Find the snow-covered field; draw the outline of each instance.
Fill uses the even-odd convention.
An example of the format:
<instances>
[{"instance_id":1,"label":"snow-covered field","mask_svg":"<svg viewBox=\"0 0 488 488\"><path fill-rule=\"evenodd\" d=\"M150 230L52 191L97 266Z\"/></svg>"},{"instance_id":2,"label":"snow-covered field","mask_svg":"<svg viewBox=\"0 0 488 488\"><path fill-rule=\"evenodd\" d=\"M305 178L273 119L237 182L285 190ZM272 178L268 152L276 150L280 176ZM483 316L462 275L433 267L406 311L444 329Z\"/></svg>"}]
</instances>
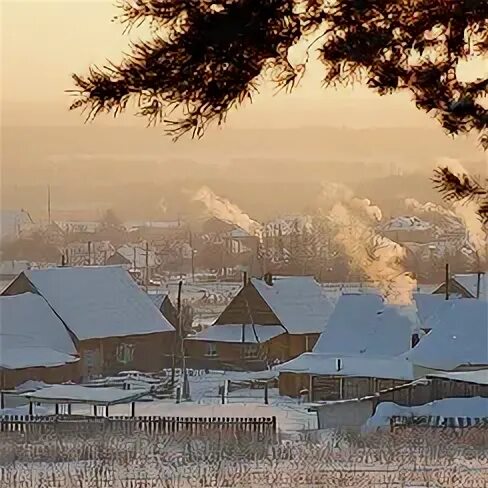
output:
<instances>
[{"instance_id":1,"label":"snow-covered field","mask_svg":"<svg viewBox=\"0 0 488 488\"><path fill-rule=\"evenodd\" d=\"M248 378L249 373L231 372L213 372L208 374L189 376L191 401L178 404L173 400L159 400L137 403L136 414L184 417L277 417L279 432L277 438L251 433L208 431L192 434L187 432L131 435L116 433L104 433L52 436L30 441L18 434L0 433L0 488L29 488L40 487L65 488L109 488L266 487L281 488L304 487L441 488L471 488L488 486L487 432L471 432L471 437L451 431L385 431L359 435L316 430L316 416L307 411L307 405L286 397L280 397L276 389L269 390L269 405L264 405L264 390L244 388L229 393L227 404L222 405L219 389L226 379L237 382ZM110 415L129 415L129 406L110 406ZM81 406L73 408L73 413L90 413L90 408ZM45 408L38 413L50 413Z\"/></svg>"}]
</instances>

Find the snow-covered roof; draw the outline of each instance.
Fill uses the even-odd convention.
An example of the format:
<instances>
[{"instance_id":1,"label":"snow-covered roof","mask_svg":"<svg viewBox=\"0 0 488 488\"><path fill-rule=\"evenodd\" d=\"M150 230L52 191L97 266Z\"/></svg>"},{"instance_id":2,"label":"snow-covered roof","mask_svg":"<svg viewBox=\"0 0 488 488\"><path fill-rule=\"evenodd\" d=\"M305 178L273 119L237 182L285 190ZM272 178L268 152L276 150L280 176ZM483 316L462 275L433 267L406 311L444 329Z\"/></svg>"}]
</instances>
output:
<instances>
[{"instance_id":1,"label":"snow-covered roof","mask_svg":"<svg viewBox=\"0 0 488 488\"><path fill-rule=\"evenodd\" d=\"M134 266L134 253L135 255L135 268L144 268L146 265L146 249L141 245L130 245L126 244L118 248L117 251L120 255L127 259ZM157 266L158 260L154 251L149 249L147 259L147 266L152 267Z\"/></svg>"},{"instance_id":2,"label":"snow-covered roof","mask_svg":"<svg viewBox=\"0 0 488 488\"><path fill-rule=\"evenodd\" d=\"M456 381L460 381L470 383L482 385L488 385L488 369L484 369L480 370L465 371L453 372L439 372L432 374L427 375L428 378L434 377L437 378L442 378Z\"/></svg>"},{"instance_id":3,"label":"snow-covered roof","mask_svg":"<svg viewBox=\"0 0 488 488\"><path fill-rule=\"evenodd\" d=\"M49 387L40 389L33 392L26 393L22 395L33 401L43 403L80 403L100 405L109 405L129 403L149 393L149 389L142 389L124 390L120 388L110 387L89 387L77 385L54 385Z\"/></svg>"},{"instance_id":4,"label":"snow-covered roof","mask_svg":"<svg viewBox=\"0 0 488 488\"><path fill-rule=\"evenodd\" d=\"M415 379L413 364L404 359L394 358L383 358L353 355L350 356L344 355L322 354L313 352L311 353L305 353L296 358L273 368L281 373L287 372L317 375L344 376L345 377L362 377L405 380L411 380ZM338 365L340 359L340 368L338 371Z\"/></svg>"},{"instance_id":5,"label":"snow-covered roof","mask_svg":"<svg viewBox=\"0 0 488 488\"><path fill-rule=\"evenodd\" d=\"M468 274L455 274L453 278L470 293L473 297L477 297L478 281L478 273L470 273ZM480 277L480 298L488 301L488 273L484 272Z\"/></svg>"},{"instance_id":6,"label":"snow-covered roof","mask_svg":"<svg viewBox=\"0 0 488 488\"><path fill-rule=\"evenodd\" d=\"M417 345L404 356L413 362L421 366L441 370L453 370L459 367L469 365L488 365L488 308L485 301L472 299L457 299L448 301L449 305L445 307L439 317L439 326L434 328L430 333L423 337Z\"/></svg>"},{"instance_id":7,"label":"snow-covered roof","mask_svg":"<svg viewBox=\"0 0 488 488\"><path fill-rule=\"evenodd\" d=\"M86 267L63 267L24 271L25 275L61 318L70 330L81 340L96 338L145 334L170 331L175 330L154 305L148 295L142 291L126 271L119 266L90 266Z\"/></svg>"},{"instance_id":8,"label":"snow-covered roof","mask_svg":"<svg viewBox=\"0 0 488 488\"><path fill-rule=\"evenodd\" d=\"M383 230L386 231L422 231L432 229L433 225L415 216L400 216L392 219L385 224L384 223Z\"/></svg>"},{"instance_id":9,"label":"snow-covered roof","mask_svg":"<svg viewBox=\"0 0 488 488\"><path fill-rule=\"evenodd\" d=\"M284 327L291 334L321 333L325 327L334 307L333 303L324 294L320 286L312 276L278 276L273 278L273 286L268 285L264 280L253 278L251 282L255 288L268 305Z\"/></svg>"},{"instance_id":10,"label":"snow-covered roof","mask_svg":"<svg viewBox=\"0 0 488 488\"><path fill-rule=\"evenodd\" d=\"M416 304L418 315L423 329L431 329L439 325L439 318L444 308L448 307L450 301L445 299L445 296L440 294L416 293L414 296L414 300Z\"/></svg>"},{"instance_id":11,"label":"snow-covered roof","mask_svg":"<svg viewBox=\"0 0 488 488\"><path fill-rule=\"evenodd\" d=\"M488 417L488 398L475 397L469 398L450 398L438 400L422 405L409 407L405 406L401 406L391 402L386 402L380 403L377 407L374 415L366 423L366 428L374 428L389 425L390 418L394 416L413 417L433 417L456 418L484 418Z\"/></svg>"},{"instance_id":12,"label":"snow-covered roof","mask_svg":"<svg viewBox=\"0 0 488 488\"><path fill-rule=\"evenodd\" d=\"M7 296L0 296L0 367L11 369L18 369L32 367L51 367L77 361L77 352L72 340L62 321L60 320L41 296L31 293L26 293L21 295Z\"/></svg>"},{"instance_id":13,"label":"snow-covered roof","mask_svg":"<svg viewBox=\"0 0 488 488\"><path fill-rule=\"evenodd\" d=\"M169 293L167 292L165 293L154 293L148 294L148 295L155 306L159 309L160 309L165 299L169 298Z\"/></svg>"},{"instance_id":14,"label":"snow-covered roof","mask_svg":"<svg viewBox=\"0 0 488 488\"><path fill-rule=\"evenodd\" d=\"M196 334L190 337L186 340L193 340L236 343L263 343L287 331L280 325L253 325L244 325L244 341L243 338L243 325L227 324L225 325L217 325L211 326Z\"/></svg>"},{"instance_id":15,"label":"snow-covered roof","mask_svg":"<svg viewBox=\"0 0 488 488\"><path fill-rule=\"evenodd\" d=\"M411 345L411 334L419 327L418 318L414 307L386 305L381 296L374 294L345 294L340 297L324 331L320 336L313 350L317 353L340 354L359 354L367 356L376 356L391 357L396 356L408 350Z\"/></svg>"}]
</instances>

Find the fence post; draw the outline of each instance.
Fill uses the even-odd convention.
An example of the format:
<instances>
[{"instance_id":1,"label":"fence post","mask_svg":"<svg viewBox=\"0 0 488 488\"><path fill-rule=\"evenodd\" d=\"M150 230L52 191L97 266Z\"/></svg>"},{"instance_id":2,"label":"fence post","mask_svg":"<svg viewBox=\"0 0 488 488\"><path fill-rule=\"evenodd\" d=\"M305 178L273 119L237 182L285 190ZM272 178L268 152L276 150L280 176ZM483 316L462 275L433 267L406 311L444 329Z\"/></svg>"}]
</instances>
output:
<instances>
[{"instance_id":1,"label":"fence post","mask_svg":"<svg viewBox=\"0 0 488 488\"><path fill-rule=\"evenodd\" d=\"M176 388L176 402L177 404L181 403L182 391L181 385L178 385Z\"/></svg>"},{"instance_id":2,"label":"fence post","mask_svg":"<svg viewBox=\"0 0 488 488\"><path fill-rule=\"evenodd\" d=\"M228 395L229 389L229 380L225 380L224 383L224 385L222 389L222 404L226 404L227 402Z\"/></svg>"},{"instance_id":3,"label":"fence post","mask_svg":"<svg viewBox=\"0 0 488 488\"><path fill-rule=\"evenodd\" d=\"M130 414L133 419L135 416L135 402L132 402L131 405L131 410Z\"/></svg>"},{"instance_id":4,"label":"fence post","mask_svg":"<svg viewBox=\"0 0 488 488\"><path fill-rule=\"evenodd\" d=\"M267 406L269 404L268 391L268 383L266 380L264 390L264 402Z\"/></svg>"}]
</instances>

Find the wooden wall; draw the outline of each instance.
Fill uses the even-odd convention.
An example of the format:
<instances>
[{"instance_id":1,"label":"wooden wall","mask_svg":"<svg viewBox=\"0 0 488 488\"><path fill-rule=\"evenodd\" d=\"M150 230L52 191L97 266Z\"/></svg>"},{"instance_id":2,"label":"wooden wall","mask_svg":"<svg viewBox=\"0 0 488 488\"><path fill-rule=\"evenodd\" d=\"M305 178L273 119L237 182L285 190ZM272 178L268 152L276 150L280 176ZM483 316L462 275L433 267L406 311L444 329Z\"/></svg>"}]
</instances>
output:
<instances>
[{"instance_id":1,"label":"wooden wall","mask_svg":"<svg viewBox=\"0 0 488 488\"><path fill-rule=\"evenodd\" d=\"M145 372L154 372L170 365L174 341L174 332L163 332L151 334L83 340L79 344L79 351L81 359L81 370L84 378L94 375L109 375L126 370L137 370Z\"/></svg>"},{"instance_id":2,"label":"wooden wall","mask_svg":"<svg viewBox=\"0 0 488 488\"><path fill-rule=\"evenodd\" d=\"M0 389L12 389L28 380L42 381L49 384L56 384L70 381L79 382L81 378L80 362L76 362L54 367L38 367L18 369L13 370L9 369L0 369Z\"/></svg>"}]
</instances>

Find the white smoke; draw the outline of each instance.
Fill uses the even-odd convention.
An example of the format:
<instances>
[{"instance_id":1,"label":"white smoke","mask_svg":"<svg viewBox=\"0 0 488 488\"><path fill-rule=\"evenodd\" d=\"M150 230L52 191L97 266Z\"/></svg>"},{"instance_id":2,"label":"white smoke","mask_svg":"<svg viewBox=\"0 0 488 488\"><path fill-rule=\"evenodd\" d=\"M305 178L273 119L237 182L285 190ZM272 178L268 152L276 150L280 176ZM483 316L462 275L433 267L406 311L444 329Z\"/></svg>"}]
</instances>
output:
<instances>
[{"instance_id":1,"label":"white smoke","mask_svg":"<svg viewBox=\"0 0 488 488\"><path fill-rule=\"evenodd\" d=\"M475 252L480 262L486 262L488 255L488 238L486 230L478 214L478 206L475 201L470 200L466 199L454 203L452 207L454 212L463 222L466 228L468 240ZM453 173L460 177L470 175L458 160L444 158L437 163L441 167L446 167Z\"/></svg>"},{"instance_id":2,"label":"white smoke","mask_svg":"<svg viewBox=\"0 0 488 488\"><path fill-rule=\"evenodd\" d=\"M198 201L204 204L207 210L212 216L231 224L234 224L252 235L261 236L262 228L261 224L251 218L236 205L225 199L215 194L210 188L203 186L197 192L193 198L194 201Z\"/></svg>"},{"instance_id":3,"label":"white smoke","mask_svg":"<svg viewBox=\"0 0 488 488\"><path fill-rule=\"evenodd\" d=\"M413 278L404 268L402 263L406 256L405 248L377 233L376 228L382 217L381 210L367 199L355 198L352 190L334 184L329 191L329 185L325 185L320 200L327 202L333 194L339 201L334 204L328 215L335 225L335 233L334 238L338 244L342 246L349 258L352 267L361 271L377 286L388 304L407 305L412 303L412 294L416 286L416 282Z\"/></svg>"}]
</instances>

